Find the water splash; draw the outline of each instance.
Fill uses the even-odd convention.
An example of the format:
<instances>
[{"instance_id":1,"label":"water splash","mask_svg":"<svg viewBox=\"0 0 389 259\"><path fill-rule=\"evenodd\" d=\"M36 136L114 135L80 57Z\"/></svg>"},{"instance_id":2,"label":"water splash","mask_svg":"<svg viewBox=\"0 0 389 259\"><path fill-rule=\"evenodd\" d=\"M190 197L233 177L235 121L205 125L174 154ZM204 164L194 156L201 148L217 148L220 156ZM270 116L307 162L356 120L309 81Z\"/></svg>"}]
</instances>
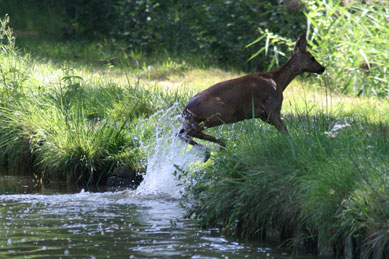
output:
<instances>
[{"instance_id":1,"label":"water splash","mask_svg":"<svg viewBox=\"0 0 389 259\"><path fill-rule=\"evenodd\" d=\"M150 117L151 124L156 125L155 142L151 147L147 147L148 151L147 168L144 179L135 192L139 195L150 196L148 195L167 196L173 198L180 198L183 190L183 185L177 177L179 173L176 167L185 170L190 165L196 162L201 162L204 158L204 151L197 148L188 148L188 145L177 137L176 134L180 125L180 109L177 103L165 111L160 111Z\"/></svg>"}]
</instances>

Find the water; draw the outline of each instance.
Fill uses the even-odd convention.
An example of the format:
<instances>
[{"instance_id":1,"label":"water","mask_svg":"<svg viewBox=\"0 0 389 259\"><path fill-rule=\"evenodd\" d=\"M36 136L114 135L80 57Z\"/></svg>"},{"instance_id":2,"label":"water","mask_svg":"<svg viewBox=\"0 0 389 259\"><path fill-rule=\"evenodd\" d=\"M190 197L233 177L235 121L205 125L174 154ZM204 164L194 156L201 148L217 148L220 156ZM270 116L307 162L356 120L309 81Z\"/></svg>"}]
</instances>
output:
<instances>
[{"instance_id":1,"label":"water","mask_svg":"<svg viewBox=\"0 0 389 259\"><path fill-rule=\"evenodd\" d=\"M145 178L137 189L137 194L146 196L153 195L166 195L169 197L180 198L183 190L183 183L178 180L178 176L179 172L196 163L203 161L205 156L204 151L198 148L189 148L187 144L175 136L180 125L179 106L176 104L167 110L159 112L152 116L149 120L157 124L155 136L155 141L152 146L145 145L145 149L148 150L147 169Z\"/></svg>"},{"instance_id":2,"label":"water","mask_svg":"<svg viewBox=\"0 0 389 259\"><path fill-rule=\"evenodd\" d=\"M6 194L0 195L0 258L21 257L46 257L57 258L61 257L82 258L173 258L177 257L196 258L286 258L290 255L290 251L270 248L260 243L240 241L223 237L218 230L200 230L189 221L183 217L184 212L179 205L178 200L160 196L143 197L132 190L114 192L92 193L83 191L71 194Z\"/></svg>"},{"instance_id":3,"label":"water","mask_svg":"<svg viewBox=\"0 0 389 259\"><path fill-rule=\"evenodd\" d=\"M183 182L177 179L175 173L177 166L182 169L200 162L205 156L200 150L190 149L175 137L175 131L178 118L176 108L172 107L165 113L158 116L164 116L158 129L154 146L147 146L149 153L146 177L137 190L130 190L95 192L86 192L60 183L43 186L27 177L0 177L0 258L170 258L290 258L290 251L276 248L256 242L245 242L241 240L227 238L220 234L218 229L206 230L199 229L189 220L184 217L184 212L179 204ZM296 258L315 258L307 256L295 257Z\"/></svg>"}]
</instances>

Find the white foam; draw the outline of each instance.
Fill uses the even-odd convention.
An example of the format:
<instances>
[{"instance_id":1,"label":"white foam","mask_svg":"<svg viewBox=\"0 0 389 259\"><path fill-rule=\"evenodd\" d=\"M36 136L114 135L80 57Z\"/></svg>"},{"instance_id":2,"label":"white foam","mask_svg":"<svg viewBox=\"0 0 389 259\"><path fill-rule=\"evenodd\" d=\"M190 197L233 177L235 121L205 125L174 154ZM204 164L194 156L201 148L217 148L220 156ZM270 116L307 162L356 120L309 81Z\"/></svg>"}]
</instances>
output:
<instances>
[{"instance_id":1,"label":"white foam","mask_svg":"<svg viewBox=\"0 0 389 259\"><path fill-rule=\"evenodd\" d=\"M178 178L179 172L176 167L178 167L182 170L185 170L189 165L204 159L204 151L197 148L188 149L188 144L179 139L176 134L180 125L179 106L180 105L176 104L164 112L159 112L151 117L150 119L156 121L157 125L154 145L149 150L146 174L144 179L138 187L136 191L137 195L157 195L168 196L172 198L180 198L184 187Z\"/></svg>"}]
</instances>

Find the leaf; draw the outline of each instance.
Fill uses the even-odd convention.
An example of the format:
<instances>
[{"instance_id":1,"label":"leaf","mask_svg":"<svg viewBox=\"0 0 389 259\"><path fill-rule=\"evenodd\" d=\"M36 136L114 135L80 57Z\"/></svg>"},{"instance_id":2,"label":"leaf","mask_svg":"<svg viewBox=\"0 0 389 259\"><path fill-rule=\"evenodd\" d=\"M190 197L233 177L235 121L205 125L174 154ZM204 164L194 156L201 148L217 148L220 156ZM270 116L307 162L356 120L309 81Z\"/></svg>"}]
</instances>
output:
<instances>
[{"instance_id":1,"label":"leaf","mask_svg":"<svg viewBox=\"0 0 389 259\"><path fill-rule=\"evenodd\" d=\"M370 64L366 55L362 49L359 49L359 51L364 59L370 71Z\"/></svg>"},{"instance_id":2,"label":"leaf","mask_svg":"<svg viewBox=\"0 0 389 259\"><path fill-rule=\"evenodd\" d=\"M257 56L266 49L264 48L266 47L263 47L260 49L247 60L247 62L251 61L253 59Z\"/></svg>"},{"instance_id":3,"label":"leaf","mask_svg":"<svg viewBox=\"0 0 389 259\"><path fill-rule=\"evenodd\" d=\"M262 35L262 36L258 38L254 41L246 45L245 48L247 48L259 42L260 41L265 37L266 37L266 35Z\"/></svg>"}]
</instances>

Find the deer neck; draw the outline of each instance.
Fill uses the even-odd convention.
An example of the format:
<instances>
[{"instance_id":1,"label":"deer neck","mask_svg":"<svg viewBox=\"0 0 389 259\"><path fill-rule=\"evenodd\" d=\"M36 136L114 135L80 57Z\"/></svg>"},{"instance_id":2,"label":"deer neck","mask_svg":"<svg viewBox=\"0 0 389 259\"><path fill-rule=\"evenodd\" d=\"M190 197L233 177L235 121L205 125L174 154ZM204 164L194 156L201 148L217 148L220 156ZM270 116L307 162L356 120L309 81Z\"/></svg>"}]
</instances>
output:
<instances>
[{"instance_id":1,"label":"deer neck","mask_svg":"<svg viewBox=\"0 0 389 259\"><path fill-rule=\"evenodd\" d=\"M277 89L282 92L284 91L289 84L295 77L301 73L301 70L299 66L296 62L294 56L292 56L288 61L279 68L273 72L274 78L277 84Z\"/></svg>"}]
</instances>

